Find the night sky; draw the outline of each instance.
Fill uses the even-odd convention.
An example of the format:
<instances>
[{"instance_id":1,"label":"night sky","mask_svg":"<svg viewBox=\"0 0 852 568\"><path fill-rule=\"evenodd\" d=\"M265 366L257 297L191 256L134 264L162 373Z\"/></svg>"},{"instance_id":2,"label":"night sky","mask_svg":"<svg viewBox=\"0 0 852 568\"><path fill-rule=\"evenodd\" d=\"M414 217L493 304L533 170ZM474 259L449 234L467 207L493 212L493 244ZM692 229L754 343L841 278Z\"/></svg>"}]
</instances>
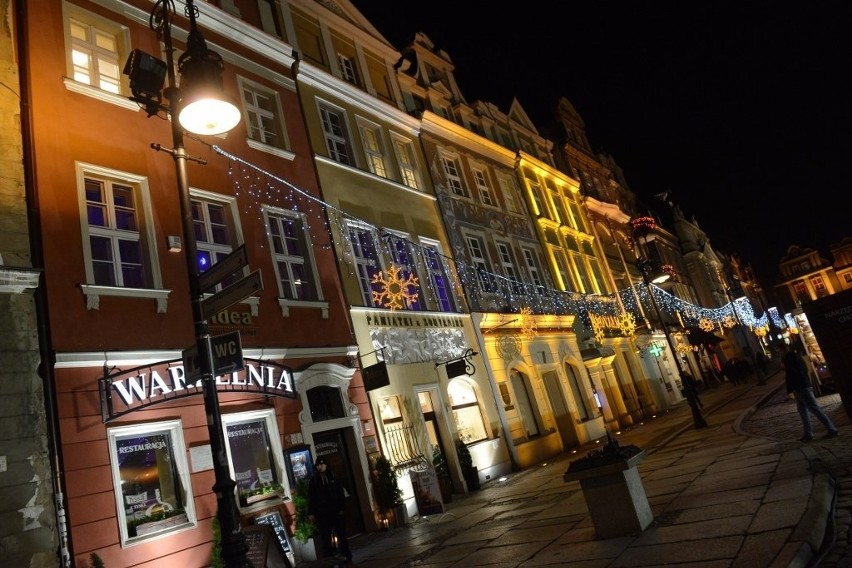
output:
<instances>
[{"instance_id":1,"label":"night sky","mask_svg":"<svg viewBox=\"0 0 852 568\"><path fill-rule=\"evenodd\" d=\"M560 96L569 99L584 119L592 148L611 154L622 167L629 186L644 200L667 190L688 218L694 216L716 250L737 254L753 266L767 289L776 281L778 262L792 244L818 249L828 258L828 246L852 234L847 224L852 146L851 8L839 0L804 3L736 2L622 2L595 0L580 3L532 1L524 13L518 4L464 0L417 3L383 0L353 0L355 5L398 50L421 30L454 61L456 78L467 101L487 100L505 111L515 96L536 124L544 124Z\"/></svg>"}]
</instances>

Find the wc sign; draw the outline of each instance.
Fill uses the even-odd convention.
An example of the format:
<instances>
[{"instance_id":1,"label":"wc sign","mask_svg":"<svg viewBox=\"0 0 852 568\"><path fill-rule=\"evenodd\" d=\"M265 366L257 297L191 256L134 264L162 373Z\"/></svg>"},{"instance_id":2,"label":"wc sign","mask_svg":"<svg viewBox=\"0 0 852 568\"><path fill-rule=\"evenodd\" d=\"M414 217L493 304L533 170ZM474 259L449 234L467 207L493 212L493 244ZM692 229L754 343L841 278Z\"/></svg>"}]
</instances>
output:
<instances>
[{"instance_id":1,"label":"wc sign","mask_svg":"<svg viewBox=\"0 0 852 568\"><path fill-rule=\"evenodd\" d=\"M213 376L222 376L239 371L245 368L239 332L234 332L210 337L211 350L213 357ZM197 345L193 346L182 351L185 376L187 381L198 380L201 376L201 365Z\"/></svg>"}]
</instances>

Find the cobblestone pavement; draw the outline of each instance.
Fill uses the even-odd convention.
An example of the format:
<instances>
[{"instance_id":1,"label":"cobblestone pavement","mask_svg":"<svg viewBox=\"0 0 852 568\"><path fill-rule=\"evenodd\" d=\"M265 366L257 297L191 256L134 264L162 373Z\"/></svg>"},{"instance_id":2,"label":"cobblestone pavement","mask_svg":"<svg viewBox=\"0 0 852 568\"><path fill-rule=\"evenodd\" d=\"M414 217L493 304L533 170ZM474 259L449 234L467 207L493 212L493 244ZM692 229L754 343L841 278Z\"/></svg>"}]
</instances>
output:
<instances>
[{"instance_id":1,"label":"cobblestone pavement","mask_svg":"<svg viewBox=\"0 0 852 568\"><path fill-rule=\"evenodd\" d=\"M774 373L765 384L732 385L727 383L701 393L709 428L696 429L688 406L683 404L623 432L614 433L621 445L634 444L646 450L649 457L639 466L652 507L658 514L652 524L640 537L597 539L578 484L565 483L561 477L569 462L595 448L594 444L509 476L505 482L491 482L472 494L455 496L443 515L412 519L405 528L357 536L351 543L359 568L509 568L553 566L610 567L678 565L709 567L852 568L850 524L852 512L852 426L836 393L817 398L820 404L840 430L841 438L821 441L822 425L814 424L816 440L805 445L798 441L803 433L795 405L784 393L783 373Z\"/></svg>"},{"instance_id":2,"label":"cobblestone pavement","mask_svg":"<svg viewBox=\"0 0 852 568\"><path fill-rule=\"evenodd\" d=\"M819 438L823 432L822 426L814 419L814 431L816 439L810 446L815 456L810 460L815 468L821 468L834 478L836 494L824 549L813 565L828 568L852 568L852 426L838 394L829 394L818 398L821 407L841 432L842 443L820 443ZM797 440L803 433L795 402L787 398L782 384L739 424L740 431L747 434L783 441Z\"/></svg>"}]
</instances>

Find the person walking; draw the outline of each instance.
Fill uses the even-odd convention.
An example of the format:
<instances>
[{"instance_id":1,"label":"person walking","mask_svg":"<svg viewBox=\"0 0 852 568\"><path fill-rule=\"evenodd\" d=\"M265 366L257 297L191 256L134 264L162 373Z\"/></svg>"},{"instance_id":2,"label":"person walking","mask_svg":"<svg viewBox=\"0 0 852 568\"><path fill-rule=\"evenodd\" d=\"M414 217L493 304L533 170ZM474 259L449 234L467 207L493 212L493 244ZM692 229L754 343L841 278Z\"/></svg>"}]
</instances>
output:
<instances>
[{"instance_id":1,"label":"person walking","mask_svg":"<svg viewBox=\"0 0 852 568\"><path fill-rule=\"evenodd\" d=\"M787 393L794 395L798 412L802 422L804 434L800 441L807 442L813 440L813 431L809 413L813 415L826 427L827 433L822 437L826 439L833 438L839 435L839 431L829 418L822 410L815 397L813 389L805 363L800 355L787 344L782 344L781 349Z\"/></svg>"},{"instance_id":2,"label":"person walking","mask_svg":"<svg viewBox=\"0 0 852 568\"><path fill-rule=\"evenodd\" d=\"M332 557L335 553L335 548L331 534L337 537L337 551L346 558L346 566L352 566L352 553L349 546L346 530L344 512L346 501L346 493L342 484L332 472L328 470L328 465L324 457L318 457L315 462L315 472L309 481L308 494L309 498L308 503L309 520L316 523L320 536L319 541L321 557Z\"/></svg>"}]
</instances>

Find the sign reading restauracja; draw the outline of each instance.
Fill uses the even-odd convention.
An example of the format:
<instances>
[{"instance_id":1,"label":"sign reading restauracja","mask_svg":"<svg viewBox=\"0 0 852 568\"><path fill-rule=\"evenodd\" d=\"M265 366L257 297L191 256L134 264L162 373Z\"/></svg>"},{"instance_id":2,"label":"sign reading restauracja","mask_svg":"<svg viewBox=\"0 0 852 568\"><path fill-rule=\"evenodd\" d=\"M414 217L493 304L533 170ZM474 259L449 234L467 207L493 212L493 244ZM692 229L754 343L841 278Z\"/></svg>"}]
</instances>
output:
<instances>
[{"instance_id":1,"label":"sign reading restauracja","mask_svg":"<svg viewBox=\"0 0 852 568\"><path fill-rule=\"evenodd\" d=\"M136 368L107 375L98 380L103 422L107 422L133 411L164 402L203 393L201 380L187 381L182 359L178 359ZM216 377L215 382L218 391L233 392L255 392L259 394L295 398L292 369L269 361L245 359L245 369Z\"/></svg>"}]
</instances>

